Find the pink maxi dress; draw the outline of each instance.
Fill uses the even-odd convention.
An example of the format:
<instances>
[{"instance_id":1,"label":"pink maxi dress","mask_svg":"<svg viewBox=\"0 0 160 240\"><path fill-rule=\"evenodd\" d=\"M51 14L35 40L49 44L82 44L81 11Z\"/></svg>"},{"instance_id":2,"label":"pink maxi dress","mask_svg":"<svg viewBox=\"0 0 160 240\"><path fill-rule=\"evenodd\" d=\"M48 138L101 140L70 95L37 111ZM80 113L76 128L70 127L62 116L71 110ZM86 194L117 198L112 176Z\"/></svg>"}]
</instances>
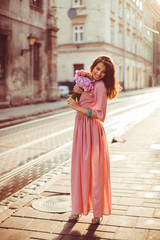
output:
<instances>
[{"instance_id":1,"label":"pink maxi dress","mask_svg":"<svg viewBox=\"0 0 160 240\"><path fill-rule=\"evenodd\" d=\"M111 196L110 173L110 163L108 147L105 130L102 123L105 119L107 104L107 91L105 85L103 81L96 81L94 89L89 92L82 92L79 103L80 106L86 109L91 109L97 113L98 119L89 118L85 115L81 113L77 112L75 120L75 125L73 139L72 159L71 174L71 199L72 213L76 215L82 214L87 215L89 211L93 209L93 213L95 218L99 218L103 215L107 215L111 213Z\"/></svg>"}]
</instances>

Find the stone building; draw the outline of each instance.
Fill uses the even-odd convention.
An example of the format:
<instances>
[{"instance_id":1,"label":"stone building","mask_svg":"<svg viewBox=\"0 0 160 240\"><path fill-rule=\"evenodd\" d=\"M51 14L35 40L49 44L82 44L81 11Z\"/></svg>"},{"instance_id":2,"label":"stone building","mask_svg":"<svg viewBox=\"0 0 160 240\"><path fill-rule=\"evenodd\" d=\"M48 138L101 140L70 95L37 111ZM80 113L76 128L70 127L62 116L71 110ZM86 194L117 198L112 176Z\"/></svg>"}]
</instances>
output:
<instances>
[{"instance_id":1,"label":"stone building","mask_svg":"<svg viewBox=\"0 0 160 240\"><path fill-rule=\"evenodd\" d=\"M60 98L60 95L57 86L57 47L56 38L58 29L56 25L56 9L54 4L54 0L1 0L0 3L0 101L14 106L44 101L54 101ZM28 40L33 41L33 45L29 45Z\"/></svg>"},{"instance_id":2,"label":"stone building","mask_svg":"<svg viewBox=\"0 0 160 240\"><path fill-rule=\"evenodd\" d=\"M153 28L153 16L144 11L143 0L62 0L56 0L57 12L57 25L60 30L58 32L58 81L73 81L73 76L76 69L83 68L89 71L89 67L93 60L100 55L108 55L112 57L115 63L117 79L118 79L125 90L142 88L148 86L150 81L150 76L152 75L153 51L153 33L149 30Z\"/></svg>"},{"instance_id":3,"label":"stone building","mask_svg":"<svg viewBox=\"0 0 160 240\"><path fill-rule=\"evenodd\" d=\"M151 16L152 14L153 20L153 30L152 28L153 36L153 73L151 77L151 85L153 86L160 85L160 1L158 0L151 1L149 0L145 0L144 3L145 9Z\"/></svg>"}]
</instances>

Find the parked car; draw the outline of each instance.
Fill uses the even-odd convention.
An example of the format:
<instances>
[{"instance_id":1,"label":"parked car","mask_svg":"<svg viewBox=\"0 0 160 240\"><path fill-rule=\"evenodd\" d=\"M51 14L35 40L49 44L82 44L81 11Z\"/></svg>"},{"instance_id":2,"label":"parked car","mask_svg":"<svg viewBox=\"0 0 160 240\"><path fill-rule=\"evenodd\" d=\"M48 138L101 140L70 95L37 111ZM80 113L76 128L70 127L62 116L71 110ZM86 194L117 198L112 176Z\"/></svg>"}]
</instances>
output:
<instances>
[{"instance_id":1,"label":"parked car","mask_svg":"<svg viewBox=\"0 0 160 240\"><path fill-rule=\"evenodd\" d=\"M59 85L58 88L60 92L61 96L61 97L66 98L68 98L69 93L70 91L69 92L69 87L64 85Z\"/></svg>"},{"instance_id":2,"label":"parked car","mask_svg":"<svg viewBox=\"0 0 160 240\"><path fill-rule=\"evenodd\" d=\"M75 84L75 82L67 81L60 81L59 83L58 81L58 85L60 92L63 94L60 96L64 97L68 97L68 95L72 93L73 92L73 88ZM66 92L68 92L69 89L69 93ZM66 88L63 88L64 87ZM67 96L66 95L67 93Z\"/></svg>"},{"instance_id":3,"label":"parked car","mask_svg":"<svg viewBox=\"0 0 160 240\"><path fill-rule=\"evenodd\" d=\"M75 82L67 81L61 81L57 83L59 84L57 85L62 86L68 86L70 94L72 93L74 85L75 85Z\"/></svg>"}]
</instances>

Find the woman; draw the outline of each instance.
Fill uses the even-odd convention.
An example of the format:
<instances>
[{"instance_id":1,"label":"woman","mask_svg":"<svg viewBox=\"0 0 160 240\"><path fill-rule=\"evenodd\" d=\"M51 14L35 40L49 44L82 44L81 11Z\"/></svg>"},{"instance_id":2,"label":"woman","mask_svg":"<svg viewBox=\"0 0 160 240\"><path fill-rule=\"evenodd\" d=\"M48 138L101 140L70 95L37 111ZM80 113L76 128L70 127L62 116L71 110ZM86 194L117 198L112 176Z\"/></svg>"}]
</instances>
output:
<instances>
[{"instance_id":1,"label":"woman","mask_svg":"<svg viewBox=\"0 0 160 240\"><path fill-rule=\"evenodd\" d=\"M88 92L82 92L81 88L75 85L74 92L78 93L82 93L79 102L77 102L71 98L68 99L68 103L71 108L77 111L73 140L73 142L71 176L71 197L72 213L69 218L70 221L77 221L81 214L87 215L92 208L93 210L93 215L92 224L99 224L102 217L111 213L111 196L110 173L110 164L108 146L105 131L102 123L105 119L107 103L107 99L113 99L121 89L120 85L116 79L114 63L110 57L106 56L101 56L95 59L90 68L90 71L95 81L94 89Z\"/></svg>"}]
</instances>

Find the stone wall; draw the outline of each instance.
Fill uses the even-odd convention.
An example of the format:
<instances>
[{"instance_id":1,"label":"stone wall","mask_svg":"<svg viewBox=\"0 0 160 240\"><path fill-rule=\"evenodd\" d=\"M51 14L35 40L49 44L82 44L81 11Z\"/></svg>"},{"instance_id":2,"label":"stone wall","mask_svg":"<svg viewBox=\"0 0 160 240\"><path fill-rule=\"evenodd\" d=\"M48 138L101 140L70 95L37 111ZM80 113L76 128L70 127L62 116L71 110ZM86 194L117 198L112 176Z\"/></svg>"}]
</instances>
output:
<instances>
[{"instance_id":1,"label":"stone wall","mask_svg":"<svg viewBox=\"0 0 160 240\"><path fill-rule=\"evenodd\" d=\"M34 6L31 6L29 0L17 1L11 0L9 1L1 1L2 3L0 7L0 34L5 34L7 37L7 49L6 53L7 57L6 64L5 87L3 85L3 90L5 90L5 100L10 102L11 106L16 106L36 102L40 102L45 101L49 99L54 101L60 98L59 92L57 87L56 68L57 56L52 57L51 52L56 49L56 33L58 29L56 28L56 22L54 22L55 25L50 27L54 33L54 42L52 39L52 35L49 36L52 43L50 50L48 47L48 25L47 18L50 5L48 0L43 2L43 9L34 8ZM35 35L36 39L35 43L39 44L39 80L34 79L33 68L34 61L33 46L31 51L25 51L21 56L21 49L29 49L27 37L31 34ZM55 89L55 90L51 98L49 92L53 84ZM54 62L54 66L50 68L51 62L55 61ZM0 93L2 88L0 83Z\"/></svg>"}]
</instances>

